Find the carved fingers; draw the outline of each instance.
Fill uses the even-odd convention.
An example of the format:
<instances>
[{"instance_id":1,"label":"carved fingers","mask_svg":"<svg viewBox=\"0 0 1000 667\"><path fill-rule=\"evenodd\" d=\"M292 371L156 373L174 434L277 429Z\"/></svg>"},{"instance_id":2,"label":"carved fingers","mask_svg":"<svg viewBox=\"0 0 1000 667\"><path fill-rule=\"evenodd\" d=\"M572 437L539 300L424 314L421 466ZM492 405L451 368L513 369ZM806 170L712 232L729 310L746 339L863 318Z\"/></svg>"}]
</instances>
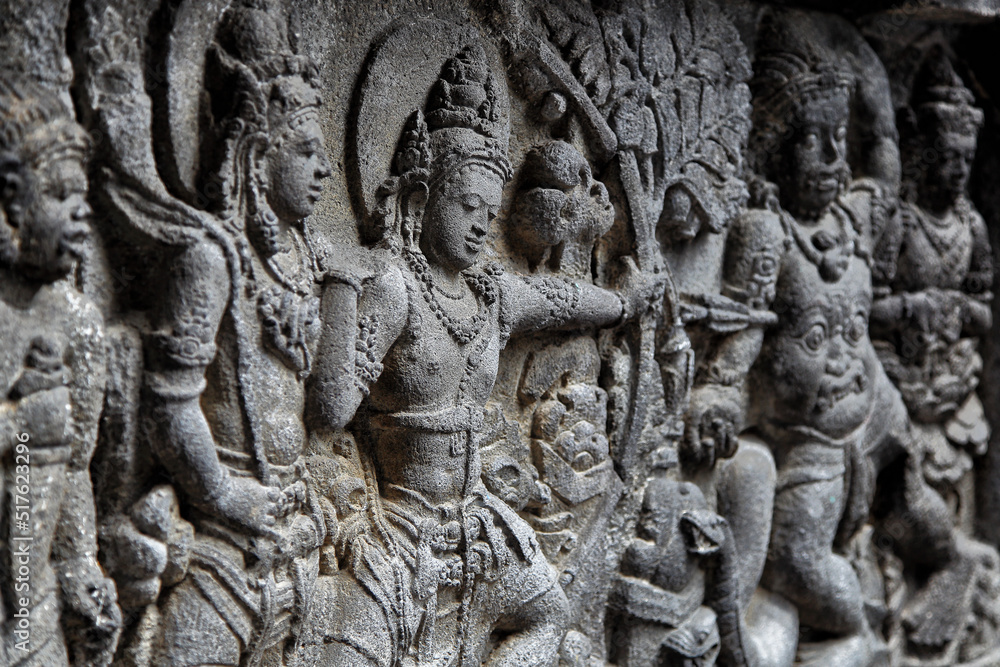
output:
<instances>
[{"instance_id":1,"label":"carved fingers","mask_svg":"<svg viewBox=\"0 0 1000 667\"><path fill-rule=\"evenodd\" d=\"M216 502L218 512L233 524L250 530L254 535L271 538L276 543L281 542L281 537L274 528L280 508L279 503L287 501L282 491L276 487L266 486L253 478L245 477L229 477L225 489Z\"/></svg>"},{"instance_id":2,"label":"carved fingers","mask_svg":"<svg viewBox=\"0 0 1000 667\"><path fill-rule=\"evenodd\" d=\"M666 279L664 274L653 274L640 270L632 256L625 256L621 263L622 268L619 280L619 297L622 301L623 308L622 321L627 321L644 314L663 299L666 289Z\"/></svg>"},{"instance_id":3,"label":"carved fingers","mask_svg":"<svg viewBox=\"0 0 1000 667\"><path fill-rule=\"evenodd\" d=\"M63 596L64 623L72 653L71 663L75 665L102 666L111 665L123 621L121 611L118 606L115 584L111 579L105 577L95 560L91 558L81 558L63 563L59 570L60 580Z\"/></svg>"},{"instance_id":4,"label":"carved fingers","mask_svg":"<svg viewBox=\"0 0 1000 667\"><path fill-rule=\"evenodd\" d=\"M686 420L686 431L684 441L684 453L689 463L698 466L712 467L718 459L729 458L735 454L738 444L738 436L742 422L742 409L739 389L733 387L710 385L704 385L694 389Z\"/></svg>"}]
</instances>

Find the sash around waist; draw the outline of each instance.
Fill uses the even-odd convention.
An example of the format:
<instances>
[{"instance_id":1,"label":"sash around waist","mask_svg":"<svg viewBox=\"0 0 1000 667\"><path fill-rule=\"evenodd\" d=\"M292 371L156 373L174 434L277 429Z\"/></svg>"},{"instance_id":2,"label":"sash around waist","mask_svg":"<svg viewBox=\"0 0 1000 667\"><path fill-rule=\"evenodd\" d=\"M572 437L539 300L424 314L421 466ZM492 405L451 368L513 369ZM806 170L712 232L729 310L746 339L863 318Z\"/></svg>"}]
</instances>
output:
<instances>
[{"instance_id":1,"label":"sash around waist","mask_svg":"<svg viewBox=\"0 0 1000 667\"><path fill-rule=\"evenodd\" d=\"M482 406L467 403L433 411L413 412L373 413L371 419L371 425L376 428L387 429L407 429L440 433L453 433L465 431L480 431L484 424L484 412Z\"/></svg>"}]
</instances>

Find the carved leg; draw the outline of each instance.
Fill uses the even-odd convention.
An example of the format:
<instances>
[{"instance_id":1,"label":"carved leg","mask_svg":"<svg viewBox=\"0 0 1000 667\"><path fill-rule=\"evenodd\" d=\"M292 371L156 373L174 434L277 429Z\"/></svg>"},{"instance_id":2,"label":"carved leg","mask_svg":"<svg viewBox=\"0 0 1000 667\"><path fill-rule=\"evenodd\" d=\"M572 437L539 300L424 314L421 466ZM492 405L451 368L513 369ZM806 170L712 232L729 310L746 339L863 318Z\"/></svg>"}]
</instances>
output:
<instances>
[{"instance_id":1,"label":"carved leg","mask_svg":"<svg viewBox=\"0 0 1000 667\"><path fill-rule=\"evenodd\" d=\"M314 607L311 631L320 636L321 655L309 662L303 659L303 664L316 665L323 667L389 667L393 662L393 651L391 634L386 622L386 612L357 580L345 572L331 577L322 577L318 580L313 602Z\"/></svg>"},{"instance_id":2,"label":"carved leg","mask_svg":"<svg viewBox=\"0 0 1000 667\"><path fill-rule=\"evenodd\" d=\"M844 482L842 474L830 479L800 483L778 491L775 500L769 561L765 569L764 580L767 587L792 601L798 607L801 623L815 629L841 635L858 635L865 627L862 594L857 576L847 560L833 553L833 541L843 508Z\"/></svg>"},{"instance_id":3,"label":"carved leg","mask_svg":"<svg viewBox=\"0 0 1000 667\"><path fill-rule=\"evenodd\" d=\"M364 655L355 648L346 644L334 641L328 645L324 655L324 660L323 664L329 667L379 667L376 661Z\"/></svg>"},{"instance_id":4,"label":"carved leg","mask_svg":"<svg viewBox=\"0 0 1000 667\"><path fill-rule=\"evenodd\" d=\"M172 667L236 667L240 666L241 642L214 606L188 578L171 591L162 611L162 631L158 654L163 664Z\"/></svg>"},{"instance_id":5,"label":"carved leg","mask_svg":"<svg viewBox=\"0 0 1000 667\"><path fill-rule=\"evenodd\" d=\"M519 627L517 631L505 638L484 663L485 667L547 667L555 663L568 621L568 602L561 586L556 586L546 593L522 606L516 615L503 627Z\"/></svg>"},{"instance_id":6,"label":"carved leg","mask_svg":"<svg viewBox=\"0 0 1000 667\"><path fill-rule=\"evenodd\" d=\"M721 462L717 486L719 514L726 518L733 533L739 565L739 598L741 611L745 611L757 587L765 565L771 529L771 518L774 499L776 475L774 459L769 449L758 439L741 436L737 452L733 458Z\"/></svg>"}]
</instances>

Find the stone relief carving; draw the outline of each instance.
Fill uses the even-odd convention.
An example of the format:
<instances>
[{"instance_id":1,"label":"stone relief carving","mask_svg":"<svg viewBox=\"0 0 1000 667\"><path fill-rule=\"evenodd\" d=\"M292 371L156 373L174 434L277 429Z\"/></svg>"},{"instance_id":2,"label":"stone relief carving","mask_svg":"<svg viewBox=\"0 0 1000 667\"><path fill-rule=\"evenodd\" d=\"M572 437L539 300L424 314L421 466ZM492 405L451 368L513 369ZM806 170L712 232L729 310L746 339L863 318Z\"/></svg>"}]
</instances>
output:
<instances>
[{"instance_id":1,"label":"stone relief carving","mask_svg":"<svg viewBox=\"0 0 1000 667\"><path fill-rule=\"evenodd\" d=\"M329 279L343 285L327 290L325 312L356 312L344 330L329 325L321 343L324 356L314 382L319 418L338 429L363 413L363 424L356 430L364 473L369 485L367 525L345 546L344 567L336 582L340 618L327 631L325 664L405 664L411 660L500 665L550 664L556 657L566 622L565 596L529 525L483 484L478 440L484 428L484 409L495 380L501 351L512 334L555 327L611 325L642 311L656 286L633 270L622 293L563 278L515 275L493 262L482 267L477 261L502 202L502 188L510 177L506 99L482 46L473 41L442 62L432 58L426 66L440 69L423 109L414 110L403 127L389 178L378 188L371 222L381 236L372 255L376 275L360 281L332 273ZM492 649L486 647L492 631L501 624L509 634ZM352 345L356 321L363 323L365 342ZM361 626L381 628L375 633L359 633ZM364 83L375 87L381 82L374 76Z\"/></svg>"},{"instance_id":2,"label":"stone relief carving","mask_svg":"<svg viewBox=\"0 0 1000 667\"><path fill-rule=\"evenodd\" d=\"M983 113L974 106L972 95L956 74L943 44L930 48L914 81L906 122L900 122L904 167L903 199L898 213L884 232L877 255L882 275L876 287L883 296L875 302L874 316L883 341L878 349L886 372L899 389L913 421L914 434L921 451L918 461L923 478L944 497L958 530L949 568L932 576L923 589L911 585L899 610L895 632L905 638L911 663L923 664L929 660L963 662L979 657L983 649L975 635L996 636L993 590L997 581L997 552L972 538L972 457L984 454L990 430L975 390L983 364L977 350L978 336L991 326L992 257L985 224L967 197L966 187ZM938 586L954 586L959 580L967 592L955 609L928 614L930 607L942 604ZM924 148L935 146L941 155L929 163L921 155ZM960 615L970 619L964 630L950 620ZM922 558L904 551L904 562Z\"/></svg>"},{"instance_id":3,"label":"stone relief carving","mask_svg":"<svg viewBox=\"0 0 1000 667\"><path fill-rule=\"evenodd\" d=\"M50 78L35 76L29 59L32 51L49 66L62 66L66 58L62 38L68 4L54 1L36 9L50 12L53 25L37 34L13 29L4 33L4 52L11 66L0 79L0 105L4 119L0 142L3 187L0 253L0 320L4 344L2 371L3 399L0 410L2 493L0 580L0 660L6 665L110 665L121 629L122 620L113 583L98 565L94 497L88 468L97 442L98 416L105 389L104 319L96 305L81 292L81 266L91 254L86 164L91 142L69 107L64 71L49 71ZM38 27L39 17L21 8L20 18Z\"/></svg>"},{"instance_id":4,"label":"stone relief carving","mask_svg":"<svg viewBox=\"0 0 1000 667\"><path fill-rule=\"evenodd\" d=\"M0 415L0 665L228 666L830 666L986 667L1000 660L1000 556L988 533L982 471L992 435L987 387L995 377L993 205L984 150L996 144L996 85L983 64L962 60L963 26L998 12L957 0L946 9L837 6L838 15L749 1L681 0L326 3L277 0L3 0L0 4L0 201L0 376L6 380Z\"/></svg>"},{"instance_id":5,"label":"stone relief carving","mask_svg":"<svg viewBox=\"0 0 1000 667\"><path fill-rule=\"evenodd\" d=\"M138 252L158 254L158 279L165 280L159 299L147 306L138 332L142 347L136 447L117 456L146 458L132 466L144 476L127 480L131 494L109 509L105 528L109 565L130 592L128 609L137 618L124 648L132 661L171 664L233 664L281 659L303 628L326 528L322 508L309 496L304 461L304 381L313 366L313 347L319 331L319 288L313 254L301 228L330 173L318 119L319 101L315 64L291 49L286 19L280 7L238 2L219 15L206 36L203 79L210 85L211 124L205 133L216 140L216 150L204 153L197 172L209 196L200 208L168 193L155 170L148 132L152 120L141 77L141 36L130 32L141 20L131 8L94 10L88 56L94 64L91 99L120 162L101 182L110 207L147 245Z\"/></svg>"}]
</instances>

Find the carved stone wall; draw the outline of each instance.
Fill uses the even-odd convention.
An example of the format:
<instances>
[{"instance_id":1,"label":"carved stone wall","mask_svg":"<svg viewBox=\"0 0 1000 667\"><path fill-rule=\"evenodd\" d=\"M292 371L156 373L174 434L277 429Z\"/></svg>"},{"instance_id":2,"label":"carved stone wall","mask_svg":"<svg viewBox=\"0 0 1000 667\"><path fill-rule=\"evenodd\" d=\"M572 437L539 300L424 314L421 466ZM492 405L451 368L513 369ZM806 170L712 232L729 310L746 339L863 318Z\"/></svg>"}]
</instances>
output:
<instances>
[{"instance_id":1,"label":"carved stone wall","mask_svg":"<svg viewBox=\"0 0 1000 667\"><path fill-rule=\"evenodd\" d=\"M1000 75L994 65L1000 6L988 0L763 3L753 0L0 0L0 667L523 667L797 666L988 667L1000 664L1000 344L992 247L1000 247Z\"/></svg>"}]
</instances>

